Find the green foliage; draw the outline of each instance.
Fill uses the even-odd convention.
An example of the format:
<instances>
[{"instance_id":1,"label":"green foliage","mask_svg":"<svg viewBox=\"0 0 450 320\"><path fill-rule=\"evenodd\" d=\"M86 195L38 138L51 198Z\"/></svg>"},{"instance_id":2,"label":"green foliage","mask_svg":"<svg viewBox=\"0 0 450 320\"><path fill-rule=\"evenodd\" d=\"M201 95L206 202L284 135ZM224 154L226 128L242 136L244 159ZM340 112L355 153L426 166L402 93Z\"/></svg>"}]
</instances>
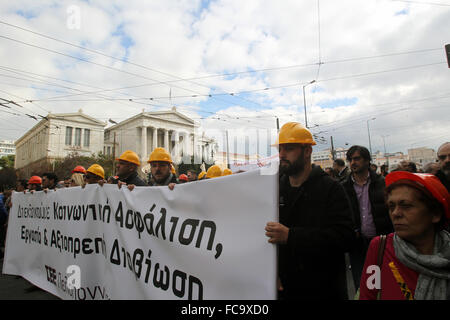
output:
<instances>
[{"instance_id":1,"label":"green foliage","mask_svg":"<svg viewBox=\"0 0 450 320\"><path fill-rule=\"evenodd\" d=\"M14 168L15 155L8 155L0 158L0 168L4 169L5 168Z\"/></svg>"},{"instance_id":2,"label":"green foliage","mask_svg":"<svg viewBox=\"0 0 450 320\"><path fill-rule=\"evenodd\" d=\"M114 160L112 156L107 156L101 153L97 154L98 155L92 154L90 157L86 156L82 156L77 153L72 153L65 158L54 163L54 171L60 181L66 177L70 177L72 173L71 172L76 166L80 165L87 169L94 164L98 164L104 168L105 172L105 179L109 176L113 175L113 160Z\"/></svg>"},{"instance_id":3,"label":"green foliage","mask_svg":"<svg viewBox=\"0 0 450 320\"><path fill-rule=\"evenodd\" d=\"M198 173L202 172L200 168L201 164L193 164L194 162L194 158L192 155L191 160L191 162L186 164L182 162L182 163L179 164L177 169L178 174L187 174L187 171L190 170L196 170L197 174ZM205 163L205 167L207 171L212 165L213 164L209 165Z\"/></svg>"},{"instance_id":4,"label":"green foliage","mask_svg":"<svg viewBox=\"0 0 450 320\"><path fill-rule=\"evenodd\" d=\"M14 168L4 168L0 170L0 191L2 191L15 188L16 184L16 174Z\"/></svg>"}]
</instances>

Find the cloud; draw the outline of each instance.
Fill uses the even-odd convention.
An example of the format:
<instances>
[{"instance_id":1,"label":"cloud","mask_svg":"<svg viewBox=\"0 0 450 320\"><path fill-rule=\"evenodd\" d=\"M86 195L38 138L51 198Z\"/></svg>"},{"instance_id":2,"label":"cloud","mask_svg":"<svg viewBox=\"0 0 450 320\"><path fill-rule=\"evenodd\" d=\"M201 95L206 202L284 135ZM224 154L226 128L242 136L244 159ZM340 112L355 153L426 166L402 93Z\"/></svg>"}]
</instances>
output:
<instances>
[{"instance_id":1,"label":"cloud","mask_svg":"<svg viewBox=\"0 0 450 320\"><path fill-rule=\"evenodd\" d=\"M212 1L114 1L42 1L20 0L0 3L1 20L20 27L100 52L104 55L88 51L0 23L0 35L11 39L0 38L0 97L21 101L30 114L73 112L81 108L87 113L104 121L110 118L119 121L145 110L166 110L176 105L180 111L198 120L204 128L234 129L251 127L265 129L276 129L276 115L281 125L288 121L304 121L304 101L302 86L315 79L317 82L304 88L309 123L312 131L329 142L332 135L336 147L346 143L367 145L367 120L376 117L370 124L373 150L384 148L381 135L390 135L385 140L388 151L405 151L412 146L428 146L434 148L448 139L449 75L444 53L450 22L450 10L445 7L370 0L364 2L353 0L336 1L320 0L320 51L319 46L319 19L317 2L287 0L282 2L222 0ZM37 122L16 109L22 116L1 112L0 136L16 140ZM68 11L69 6L79 6L81 15L81 29L67 29ZM329 143L321 143L314 149L319 150L329 147Z\"/></svg>"}]
</instances>

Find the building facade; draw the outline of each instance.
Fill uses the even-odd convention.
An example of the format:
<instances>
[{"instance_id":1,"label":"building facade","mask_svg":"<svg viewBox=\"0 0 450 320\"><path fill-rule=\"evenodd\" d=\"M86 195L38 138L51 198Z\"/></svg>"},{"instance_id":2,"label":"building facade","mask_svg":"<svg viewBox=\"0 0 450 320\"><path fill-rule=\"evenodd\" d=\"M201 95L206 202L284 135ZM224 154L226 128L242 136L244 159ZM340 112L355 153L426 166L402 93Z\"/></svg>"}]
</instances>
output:
<instances>
[{"instance_id":1,"label":"building facade","mask_svg":"<svg viewBox=\"0 0 450 320\"><path fill-rule=\"evenodd\" d=\"M428 163L433 162L435 162L437 158L437 155L434 149L423 147L420 148L408 149L408 154L409 160L415 162L419 169L420 168L421 168Z\"/></svg>"},{"instance_id":2,"label":"building facade","mask_svg":"<svg viewBox=\"0 0 450 320\"><path fill-rule=\"evenodd\" d=\"M81 109L77 113L55 114L50 113L14 143L16 147L15 168L18 172L19 177L28 177L34 174L40 174L49 169L54 162L74 153L85 156L89 156L103 151L103 135L106 124L83 113Z\"/></svg>"},{"instance_id":3,"label":"building facade","mask_svg":"<svg viewBox=\"0 0 450 320\"><path fill-rule=\"evenodd\" d=\"M198 131L199 125L193 120L176 111L175 107L168 111L148 112L143 112L135 116L125 120L106 129L104 133L104 147L103 152L107 155L112 155L118 158L124 151L129 150L136 152L141 160L142 166L145 167L150 154L156 147L164 147L171 155L173 160L176 164L189 162L194 155L201 165L201 159L214 158L217 151L216 144L214 140L207 137L202 133Z\"/></svg>"},{"instance_id":4,"label":"building facade","mask_svg":"<svg viewBox=\"0 0 450 320\"><path fill-rule=\"evenodd\" d=\"M16 150L14 141L12 140L0 140L0 158L6 156L11 155L15 155L15 150Z\"/></svg>"}]
</instances>

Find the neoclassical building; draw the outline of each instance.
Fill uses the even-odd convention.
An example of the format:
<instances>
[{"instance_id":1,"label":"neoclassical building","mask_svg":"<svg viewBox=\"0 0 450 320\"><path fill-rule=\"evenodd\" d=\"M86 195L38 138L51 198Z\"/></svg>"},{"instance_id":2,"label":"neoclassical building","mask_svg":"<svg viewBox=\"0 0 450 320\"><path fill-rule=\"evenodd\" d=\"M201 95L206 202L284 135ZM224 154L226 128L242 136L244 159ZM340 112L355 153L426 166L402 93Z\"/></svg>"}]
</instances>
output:
<instances>
[{"instance_id":1,"label":"neoclassical building","mask_svg":"<svg viewBox=\"0 0 450 320\"><path fill-rule=\"evenodd\" d=\"M103 148L103 135L106 124L83 113L81 109L75 113L56 114L50 113L15 142L16 151L15 166L20 177L28 177L33 174L40 174L43 170L47 170L55 161L63 158L75 152L81 155L88 156L102 152Z\"/></svg>"},{"instance_id":2,"label":"neoclassical building","mask_svg":"<svg viewBox=\"0 0 450 320\"><path fill-rule=\"evenodd\" d=\"M170 110L165 111L143 112L110 127L105 130L104 149L104 153L108 155L112 154L118 157L126 150L132 150L138 154L144 167L149 157L150 153L157 147L164 147L172 156L173 161L178 164L185 158L186 160L195 155L197 159L213 158L217 152L217 145L215 141L205 136L203 132L199 132L199 125L193 120L180 113L174 107Z\"/></svg>"},{"instance_id":3,"label":"neoclassical building","mask_svg":"<svg viewBox=\"0 0 450 320\"><path fill-rule=\"evenodd\" d=\"M145 172L148 168L147 161L152 150L157 147L162 147L171 153L173 161L178 165L183 159L185 163L191 160L191 156L195 155L200 165L203 159L213 159L217 153L217 142L205 136L203 132L199 132L199 125L193 120L180 113L173 106L172 110L153 112L143 112L105 129L106 123L93 118L83 113L81 109L76 113L56 114L49 114L15 142L16 150L15 167L18 171L20 177L28 177L33 174L40 173L48 168L55 161L63 158L74 152L88 156L102 152L107 155L118 157L126 150L132 150L138 154L142 163L141 169Z\"/></svg>"}]
</instances>

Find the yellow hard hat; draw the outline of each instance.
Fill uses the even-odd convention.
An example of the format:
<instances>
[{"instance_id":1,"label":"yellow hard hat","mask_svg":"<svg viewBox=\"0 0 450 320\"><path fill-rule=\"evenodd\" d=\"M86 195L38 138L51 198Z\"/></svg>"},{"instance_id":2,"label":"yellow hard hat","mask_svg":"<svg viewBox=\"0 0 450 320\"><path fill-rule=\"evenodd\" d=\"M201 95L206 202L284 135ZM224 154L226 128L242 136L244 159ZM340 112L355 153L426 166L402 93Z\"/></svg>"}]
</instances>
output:
<instances>
[{"instance_id":1,"label":"yellow hard hat","mask_svg":"<svg viewBox=\"0 0 450 320\"><path fill-rule=\"evenodd\" d=\"M217 165L213 165L207 170L206 177L209 178L213 178L222 176L222 172L221 168Z\"/></svg>"},{"instance_id":2,"label":"yellow hard hat","mask_svg":"<svg viewBox=\"0 0 450 320\"><path fill-rule=\"evenodd\" d=\"M207 172L204 171L200 172L198 176L198 180L200 180L207 174L205 173Z\"/></svg>"},{"instance_id":3,"label":"yellow hard hat","mask_svg":"<svg viewBox=\"0 0 450 320\"><path fill-rule=\"evenodd\" d=\"M169 165L171 166L171 172L172 174L176 174L176 171L174 166L173 165Z\"/></svg>"},{"instance_id":4,"label":"yellow hard hat","mask_svg":"<svg viewBox=\"0 0 450 320\"><path fill-rule=\"evenodd\" d=\"M300 123L294 122L289 122L284 124L280 130L276 143L271 146L277 146L281 144L296 143L301 144L305 144L316 145L316 144L310 131L304 127Z\"/></svg>"},{"instance_id":5,"label":"yellow hard hat","mask_svg":"<svg viewBox=\"0 0 450 320\"><path fill-rule=\"evenodd\" d=\"M136 164L136 165L140 166L140 161L138 155L134 152L130 150L126 150L119 158L116 158L116 160L121 160Z\"/></svg>"},{"instance_id":6,"label":"yellow hard hat","mask_svg":"<svg viewBox=\"0 0 450 320\"><path fill-rule=\"evenodd\" d=\"M223 171L222 175L224 176L229 175L233 174L232 173L231 169L227 168L226 167Z\"/></svg>"},{"instance_id":7,"label":"yellow hard hat","mask_svg":"<svg viewBox=\"0 0 450 320\"><path fill-rule=\"evenodd\" d=\"M93 164L85 171L88 172L89 172L102 178L103 180L104 178L104 170L101 166L97 164Z\"/></svg>"},{"instance_id":8,"label":"yellow hard hat","mask_svg":"<svg viewBox=\"0 0 450 320\"><path fill-rule=\"evenodd\" d=\"M159 148L155 148L152 153L151 153L148 161L146 162L150 163L154 161L162 161L172 163L172 160L170 155L164 148L158 147Z\"/></svg>"}]
</instances>

